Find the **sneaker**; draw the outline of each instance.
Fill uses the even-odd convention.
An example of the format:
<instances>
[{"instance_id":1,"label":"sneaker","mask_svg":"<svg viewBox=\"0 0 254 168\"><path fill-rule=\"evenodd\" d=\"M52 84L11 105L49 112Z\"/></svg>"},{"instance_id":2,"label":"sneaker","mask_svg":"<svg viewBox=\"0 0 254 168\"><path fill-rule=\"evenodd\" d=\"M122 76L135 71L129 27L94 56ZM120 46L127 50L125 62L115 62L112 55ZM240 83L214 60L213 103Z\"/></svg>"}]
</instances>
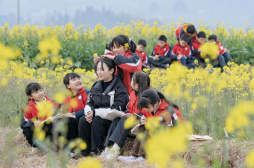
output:
<instances>
[{"instance_id":1,"label":"sneaker","mask_svg":"<svg viewBox=\"0 0 254 168\"><path fill-rule=\"evenodd\" d=\"M77 159L81 157L82 157L82 155L78 153L73 152L69 152L71 153L69 154L72 159Z\"/></svg>"},{"instance_id":2,"label":"sneaker","mask_svg":"<svg viewBox=\"0 0 254 168\"><path fill-rule=\"evenodd\" d=\"M109 151L107 155L106 154L106 159L109 160L113 160L117 158L119 156L120 152L120 148L116 148L112 147Z\"/></svg>"},{"instance_id":3,"label":"sneaker","mask_svg":"<svg viewBox=\"0 0 254 168\"><path fill-rule=\"evenodd\" d=\"M135 160L138 162L141 162L145 160L145 158L143 157L139 157Z\"/></svg>"},{"instance_id":4,"label":"sneaker","mask_svg":"<svg viewBox=\"0 0 254 168\"><path fill-rule=\"evenodd\" d=\"M105 157L107 156L110 150L104 150L100 155L100 156Z\"/></svg>"},{"instance_id":5,"label":"sneaker","mask_svg":"<svg viewBox=\"0 0 254 168\"><path fill-rule=\"evenodd\" d=\"M169 64L161 64L161 67L167 69L169 66Z\"/></svg>"},{"instance_id":6,"label":"sneaker","mask_svg":"<svg viewBox=\"0 0 254 168\"><path fill-rule=\"evenodd\" d=\"M137 161L137 157L133 156L119 156L118 159L120 161L126 163L136 162Z\"/></svg>"}]
</instances>

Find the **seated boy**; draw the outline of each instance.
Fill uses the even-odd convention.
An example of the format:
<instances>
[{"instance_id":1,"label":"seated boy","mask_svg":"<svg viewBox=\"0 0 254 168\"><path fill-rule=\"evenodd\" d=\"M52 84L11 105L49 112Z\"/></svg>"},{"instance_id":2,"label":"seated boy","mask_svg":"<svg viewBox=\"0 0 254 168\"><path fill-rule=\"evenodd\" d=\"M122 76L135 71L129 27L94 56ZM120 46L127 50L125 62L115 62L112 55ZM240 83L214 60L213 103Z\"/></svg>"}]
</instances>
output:
<instances>
[{"instance_id":1,"label":"seated boy","mask_svg":"<svg viewBox=\"0 0 254 168\"><path fill-rule=\"evenodd\" d=\"M152 53L152 57L149 57L148 61L151 66L153 66L161 68L167 68L171 62L171 60L169 56L169 52L171 48L169 45L168 45L166 36L162 35L161 35L158 40L158 42L154 49Z\"/></svg>"},{"instance_id":2,"label":"seated boy","mask_svg":"<svg viewBox=\"0 0 254 168\"><path fill-rule=\"evenodd\" d=\"M141 39L138 41L138 44L135 52L138 56L139 55L140 58L142 62L142 69L146 68L150 68L148 62L148 58L146 52L144 50L147 44L145 40Z\"/></svg>"},{"instance_id":3,"label":"seated boy","mask_svg":"<svg viewBox=\"0 0 254 168\"><path fill-rule=\"evenodd\" d=\"M179 41L181 36L185 34L190 36L191 40L191 41L195 41L196 39L197 32L194 25L191 23L186 23L182 25L181 25L176 29L175 34L178 41Z\"/></svg>"},{"instance_id":4,"label":"seated boy","mask_svg":"<svg viewBox=\"0 0 254 168\"><path fill-rule=\"evenodd\" d=\"M217 40L217 36L213 34L209 36L208 41L212 43L216 43L218 45L219 49L219 55L223 56L225 60L226 65L229 63L227 62L231 62L231 57L228 49L224 48L222 44L218 41Z\"/></svg>"},{"instance_id":5,"label":"seated boy","mask_svg":"<svg viewBox=\"0 0 254 168\"><path fill-rule=\"evenodd\" d=\"M171 54L171 60L173 61L177 61L181 62L181 64L188 67L189 68L194 68L192 67L191 54L191 50L189 45L188 44L189 40L190 42L190 38L189 36L184 34L185 35L182 35L179 41L173 46Z\"/></svg>"},{"instance_id":6,"label":"seated boy","mask_svg":"<svg viewBox=\"0 0 254 168\"><path fill-rule=\"evenodd\" d=\"M199 49L200 47L200 45L204 44L206 41L206 33L202 31L200 31L197 35L197 40L193 42L192 41L192 45L191 49L192 55L194 59L198 60L198 65L202 67L203 67L207 66L205 64L205 60L202 58L200 56L201 53Z\"/></svg>"}]
</instances>

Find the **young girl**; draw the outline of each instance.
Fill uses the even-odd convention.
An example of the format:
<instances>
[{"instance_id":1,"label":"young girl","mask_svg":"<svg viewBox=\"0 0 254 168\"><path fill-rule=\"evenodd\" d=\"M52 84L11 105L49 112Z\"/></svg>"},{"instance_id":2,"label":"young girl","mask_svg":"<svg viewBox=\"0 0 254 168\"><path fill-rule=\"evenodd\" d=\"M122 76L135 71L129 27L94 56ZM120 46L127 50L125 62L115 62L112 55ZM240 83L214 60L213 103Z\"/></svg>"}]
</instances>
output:
<instances>
[{"instance_id":1,"label":"young girl","mask_svg":"<svg viewBox=\"0 0 254 168\"><path fill-rule=\"evenodd\" d=\"M147 89L142 93L138 102L138 108L143 110L142 111L143 115L141 118L141 124L145 124L147 119L147 118L156 116L160 117L162 123L166 125L172 126L174 122L178 118L173 107L169 105L169 104L162 93L149 89ZM119 160L124 162L128 162L143 161L145 157L145 153L143 149L143 145L136 136L132 150L132 156L124 157L122 156L118 157ZM138 131L141 132L146 132L145 126L143 125L141 126L140 126Z\"/></svg>"},{"instance_id":2,"label":"young girl","mask_svg":"<svg viewBox=\"0 0 254 168\"><path fill-rule=\"evenodd\" d=\"M122 80L129 94L130 94L132 90L131 85L131 78L133 74L134 73L142 70L141 69L142 64L140 59L138 55L136 53L135 55L136 45L131 39L124 35L119 35L112 39L113 49L113 53L117 56L107 55L103 55L103 57L106 57L115 61L116 66L117 64L118 70L118 75Z\"/></svg>"},{"instance_id":3,"label":"young girl","mask_svg":"<svg viewBox=\"0 0 254 168\"><path fill-rule=\"evenodd\" d=\"M37 83L31 83L29 84L28 84L25 90L29 100L26 106L23 111L24 117L24 119L21 125L22 130L23 128L23 133L26 138L28 142L31 146L35 146L33 140L33 131L34 127L36 127L40 125L40 122L48 118L46 116L42 116L38 117L38 110L36 106L37 105L42 102L48 102L53 104L53 111L57 109L59 106L59 104L58 104L51 99L46 96L43 89L41 85ZM46 132L46 136L50 135L51 133L51 127L53 127L49 124L50 125L45 124L44 126L44 130L48 130Z\"/></svg>"},{"instance_id":4,"label":"young girl","mask_svg":"<svg viewBox=\"0 0 254 168\"><path fill-rule=\"evenodd\" d=\"M67 109L72 115L78 119L83 116L84 116L84 110L83 110L86 105L89 92L82 86L82 81L79 75L75 73L69 73L67 74L66 74L63 80L63 82L66 88L69 89L70 93L69 91L70 96L66 97L65 101L63 104L63 110L65 110ZM71 101L75 101L77 102L77 106L73 107L70 105Z\"/></svg>"},{"instance_id":5,"label":"young girl","mask_svg":"<svg viewBox=\"0 0 254 168\"><path fill-rule=\"evenodd\" d=\"M87 144L86 150L82 151L82 155L86 156L90 154L94 155L98 155L102 151L104 139L106 135L110 125L112 121L105 119L101 118L99 114L103 109L103 113L107 113L107 110L115 109L120 111L125 110L127 104L129 100L128 93L120 78L114 75L115 71L115 64L113 60L107 58L103 58L98 62L97 69L97 74L99 81L94 84L91 89L89 96L89 100L85 108L85 116L81 117L79 121L79 137L83 139Z\"/></svg>"},{"instance_id":6,"label":"young girl","mask_svg":"<svg viewBox=\"0 0 254 168\"><path fill-rule=\"evenodd\" d=\"M113 159L118 156L120 152L120 148L122 148L127 137L130 132L131 129L124 129L124 123L126 119L130 116L138 114L139 116L143 115L141 113L141 109L137 109L138 98L144 90L148 89L150 86L150 79L148 75L146 73L142 72L135 72L133 76L131 83L132 88L133 90L130 95L130 101L127 106L127 110L125 115L122 116L122 118L116 118L112 123L109 129L106 141L104 145L105 146L106 146L104 153L103 154L107 157L105 158L109 160ZM109 150L109 146L113 146L112 145L114 146Z\"/></svg>"}]
</instances>

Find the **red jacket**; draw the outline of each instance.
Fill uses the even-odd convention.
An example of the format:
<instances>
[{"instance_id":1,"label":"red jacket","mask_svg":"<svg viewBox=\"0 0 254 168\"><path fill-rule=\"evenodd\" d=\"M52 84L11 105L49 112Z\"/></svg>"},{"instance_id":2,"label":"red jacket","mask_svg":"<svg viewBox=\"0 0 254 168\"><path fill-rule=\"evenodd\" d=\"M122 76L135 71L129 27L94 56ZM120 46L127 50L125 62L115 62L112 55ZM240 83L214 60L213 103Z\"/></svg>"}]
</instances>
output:
<instances>
[{"instance_id":1,"label":"red jacket","mask_svg":"<svg viewBox=\"0 0 254 168\"><path fill-rule=\"evenodd\" d=\"M158 44L154 47L154 51L153 51L152 55L155 55L166 56L170 49L169 45L168 44L167 42L164 47L163 45L162 49Z\"/></svg>"},{"instance_id":2,"label":"red jacket","mask_svg":"<svg viewBox=\"0 0 254 168\"><path fill-rule=\"evenodd\" d=\"M127 103L127 108L129 111L129 113L134 114L134 113L137 114L141 114L141 110L140 110L137 108L138 98L136 95L136 92L134 91L133 90L130 94L130 100L128 104Z\"/></svg>"},{"instance_id":3,"label":"red jacket","mask_svg":"<svg viewBox=\"0 0 254 168\"><path fill-rule=\"evenodd\" d=\"M200 47L201 45L197 42L199 41L196 41L192 42L192 55L198 57L200 57L200 52L198 52L198 50Z\"/></svg>"},{"instance_id":4,"label":"red jacket","mask_svg":"<svg viewBox=\"0 0 254 168\"><path fill-rule=\"evenodd\" d=\"M183 34L187 34L187 27L190 25L194 25L190 23L186 23L184 24L179 26L175 31L175 35L177 39L180 39ZM194 41L196 40L197 31L196 33L195 31L195 36L192 37L191 40Z\"/></svg>"},{"instance_id":5,"label":"red jacket","mask_svg":"<svg viewBox=\"0 0 254 168\"><path fill-rule=\"evenodd\" d=\"M30 120L33 118L37 118L38 116L38 111L36 107L36 102L33 100L29 100L28 104L27 105L24 109L23 111L25 120L31 121ZM54 107L56 108L60 107L58 106L60 105L52 100L53 99L48 98L45 94L46 101L52 103L53 103ZM46 119L48 117L46 116L42 117L40 117L39 120L42 121Z\"/></svg>"},{"instance_id":6,"label":"red jacket","mask_svg":"<svg viewBox=\"0 0 254 168\"><path fill-rule=\"evenodd\" d=\"M80 110L85 108L87 102L88 96L86 92L85 88L81 88L77 95L76 95L73 97L66 97L64 104L63 102L63 107L67 107L69 112L72 113ZM70 103L71 101L75 101L77 102L77 106L75 107L71 107Z\"/></svg>"},{"instance_id":7,"label":"red jacket","mask_svg":"<svg viewBox=\"0 0 254 168\"><path fill-rule=\"evenodd\" d=\"M147 59L147 55L146 52L143 51L141 52L137 50L134 52L139 56L141 60L143 65L147 65L148 61Z\"/></svg>"},{"instance_id":8,"label":"red jacket","mask_svg":"<svg viewBox=\"0 0 254 168\"><path fill-rule=\"evenodd\" d=\"M218 41L216 41L216 43L219 47L219 55L221 55L225 53L226 51L222 44Z\"/></svg>"},{"instance_id":9,"label":"red jacket","mask_svg":"<svg viewBox=\"0 0 254 168\"><path fill-rule=\"evenodd\" d=\"M118 68L118 75L122 80L128 92L128 94L130 94L132 90L131 85L131 78L133 74L134 73L139 71L143 71L141 69L142 65L140 57L136 54L129 50L123 55L119 55L115 56L115 62Z\"/></svg>"},{"instance_id":10,"label":"red jacket","mask_svg":"<svg viewBox=\"0 0 254 168\"><path fill-rule=\"evenodd\" d=\"M180 46L180 42L178 42L173 46L172 53L170 54L177 56L180 54L187 56L190 56L191 54L191 50L189 46L190 45L186 45L185 47Z\"/></svg>"}]
</instances>

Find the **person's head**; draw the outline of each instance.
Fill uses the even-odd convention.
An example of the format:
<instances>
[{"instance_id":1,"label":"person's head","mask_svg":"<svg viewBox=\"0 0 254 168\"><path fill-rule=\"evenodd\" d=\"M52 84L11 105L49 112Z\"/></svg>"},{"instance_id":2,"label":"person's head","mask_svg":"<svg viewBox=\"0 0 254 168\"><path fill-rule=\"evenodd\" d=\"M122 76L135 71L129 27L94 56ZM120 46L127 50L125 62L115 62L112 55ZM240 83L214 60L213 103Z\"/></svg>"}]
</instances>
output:
<instances>
[{"instance_id":1,"label":"person's head","mask_svg":"<svg viewBox=\"0 0 254 168\"><path fill-rule=\"evenodd\" d=\"M208 39L209 42L216 42L217 40L217 36L213 34L209 36Z\"/></svg>"},{"instance_id":2,"label":"person's head","mask_svg":"<svg viewBox=\"0 0 254 168\"><path fill-rule=\"evenodd\" d=\"M83 86L82 85L82 81L79 75L75 73L70 73L66 74L63 80L63 82L66 88L72 91L72 92L76 92L80 90Z\"/></svg>"},{"instance_id":3,"label":"person's head","mask_svg":"<svg viewBox=\"0 0 254 168\"><path fill-rule=\"evenodd\" d=\"M132 89L138 92L138 96L140 96L142 92L150 87L150 79L149 75L145 74L147 73L141 72L137 72L135 73L134 73L131 81L131 85Z\"/></svg>"},{"instance_id":4,"label":"person's head","mask_svg":"<svg viewBox=\"0 0 254 168\"><path fill-rule=\"evenodd\" d=\"M187 30L186 34L190 36L191 37L195 36L196 31L195 26L191 24L192 25L187 26L186 32Z\"/></svg>"},{"instance_id":5,"label":"person's head","mask_svg":"<svg viewBox=\"0 0 254 168\"><path fill-rule=\"evenodd\" d=\"M165 46L167 41L167 39L165 35L161 35L158 39L158 44L161 48Z\"/></svg>"},{"instance_id":6,"label":"person's head","mask_svg":"<svg viewBox=\"0 0 254 168\"><path fill-rule=\"evenodd\" d=\"M105 81L103 82L108 82L112 80L115 72L115 64L114 60L113 60L106 58L102 58L98 63L96 67L97 67L97 71L96 72L99 79L100 80Z\"/></svg>"},{"instance_id":7,"label":"person's head","mask_svg":"<svg viewBox=\"0 0 254 168\"><path fill-rule=\"evenodd\" d=\"M106 44L106 47L105 48L110 51L113 51L113 46L111 41L110 43Z\"/></svg>"},{"instance_id":8,"label":"person's head","mask_svg":"<svg viewBox=\"0 0 254 168\"><path fill-rule=\"evenodd\" d=\"M206 33L202 31L200 31L197 35L197 40L199 44L202 44L206 42Z\"/></svg>"},{"instance_id":9,"label":"person's head","mask_svg":"<svg viewBox=\"0 0 254 168\"><path fill-rule=\"evenodd\" d=\"M147 44L145 40L141 39L138 41L138 44L136 50L140 51L138 52L143 52Z\"/></svg>"},{"instance_id":10,"label":"person's head","mask_svg":"<svg viewBox=\"0 0 254 168\"><path fill-rule=\"evenodd\" d=\"M114 37L112 41L113 51L115 54L120 55L124 55L126 51L131 50L133 52L135 52L136 48L136 44L128 37L124 35L119 35L115 37Z\"/></svg>"},{"instance_id":11,"label":"person's head","mask_svg":"<svg viewBox=\"0 0 254 168\"><path fill-rule=\"evenodd\" d=\"M144 91L143 91L141 95L139 97L138 104L138 108L140 109L144 108L146 111L151 112L155 111L158 106L160 102L160 98L161 99L157 92L153 90L149 89L148 89Z\"/></svg>"},{"instance_id":12,"label":"person's head","mask_svg":"<svg viewBox=\"0 0 254 168\"><path fill-rule=\"evenodd\" d=\"M39 102L45 100L45 94L43 89L41 85L37 83L31 83L27 85L25 91L29 99L33 100L37 102Z\"/></svg>"},{"instance_id":13,"label":"person's head","mask_svg":"<svg viewBox=\"0 0 254 168\"><path fill-rule=\"evenodd\" d=\"M179 42L181 47L183 47L187 46L190 40L190 36L185 34L184 33L181 37Z\"/></svg>"}]
</instances>

